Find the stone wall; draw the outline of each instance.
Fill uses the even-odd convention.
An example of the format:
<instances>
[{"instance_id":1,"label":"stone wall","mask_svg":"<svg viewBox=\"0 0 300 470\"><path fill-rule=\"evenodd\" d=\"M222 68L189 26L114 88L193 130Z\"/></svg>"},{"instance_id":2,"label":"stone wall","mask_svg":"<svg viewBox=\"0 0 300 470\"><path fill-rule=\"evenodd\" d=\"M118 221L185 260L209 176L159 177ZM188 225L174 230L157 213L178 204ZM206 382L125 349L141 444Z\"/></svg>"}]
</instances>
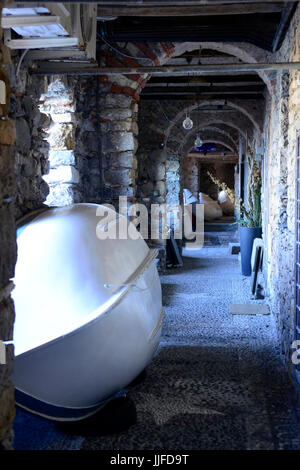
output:
<instances>
[{"instance_id":1,"label":"stone wall","mask_svg":"<svg viewBox=\"0 0 300 470\"><path fill-rule=\"evenodd\" d=\"M66 77L54 76L47 80L47 89L45 93L40 96L40 110L47 116L50 121L47 130L47 141L49 145L49 158L50 172L43 177L48 184L50 191L45 203L49 206L61 206L68 205L82 201L81 180L81 176L79 171L80 163L75 153L76 109L76 101L74 95L74 87L73 82Z\"/></svg>"},{"instance_id":2,"label":"stone wall","mask_svg":"<svg viewBox=\"0 0 300 470\"><path fill-rule=\"evenodd\" d=\"M169 153L167 157L166 166L166 205L170 206L182 203L183 198L182 193L183 186L182 179L181 162L180 158L176 155Z\"/></svg>"},{"instance_id":3,"label":"stone wall","mask_svg":"<svg viewBox=\"0 0 300 470\"><path fill-rule=\"evenodd\" d=\"M173 101L164 100L160 103L156 101L143 101L142 99L139 110L139 126L140 132L139 141L148 147L152 143L153 146L158 145L160 141L164 140L169 152L185 156L192 149L197 130L200 130L200 134L204 141L210 142L210 138L230 148L233 152L237 150L238 136L239 132L246 136L246 132L250 138L253 134L253 129L254 123L258 128L262 127L261 119L258 119L257 103L251 100L247 105L246 100L241 104L242 99L230 102L233 107L233 112L229 114L221 111L201 112L201 107L218 104L222 107L224 102L213 100L211 102L203 101L200 106L197 104L179 100ZM182 125L186 112L189 112L194 124L192 131L185 130Z\"/></svg>"},{"instance_id":4,"label":"stone wall","mask_svg":"<svg viewBox=\"0 0 300 470\"><path fill-rule=\"evenodd\" d=\"M136 193L136 177L137 163L136 154L138 147L138 127L137 123L139 95L136 90L139 85L139 75L133 80L123 76L115 76L112 82L107 76L102 76L100 86L100 103L99 107L100 111L101 133L101 157L103 172L104 187L103 189L104 201L111 203L116 206L120 196L125 196L131 201L135 199Z\"/></svg>"},{"instance_id":5,"label":"stone wall","mask_svg":"<svg viewBox=\"0 0 300 470\"><path fill-rule=\"evenodd\" d=\"M4 64L9 62L9 53L1 41L0 44L0 79L5 83L6 93L6 97L1 97L0 112L1 119L0 120L0 340L11 340L13 335L14 307L10 294L13 286L10 280L14 274L14 268L16 260L16 243L14 209L14 200L17 189L14 174L14 146L16 131L14 121L8 116L9 102L10 97L9 90L10 85L8 76L3 66ZM14 390L10 378L13 366L13 345L6 346L6 364L0 364L0 449L11 449L13 440L12 422L15 414L14 395ZM0 1L0 16L3 5ZM0 33L2 38L2 31L0 25Z\"/></svg>"},{"instance_id":6,"label":"stone wall","mask_svg":"<svg viewBox=\"0 0 300 470\"><path fill-rule=\"evenodd\" d=\"M152 204L166 204L166 211L172 211L172 215L170 219L170 226L171 230L178 229L180 221L177 216L176 210L171 210L182 203L181 170L182 170L180 156L168 146L165 143L166 139L159 127L155 128L154 122L158 127L159 113L148 117L145 112L144 103L142 102L139 109L139 117L138 121L139 131L139 146L137 154L138 167L137 188L137 197L138 201L146 205L150 213ZM160 249L160 254L159 269L164 272L166 264L166 251L165 253L166 240L161 239L154 242ZM176 240L180 250L182 244L180 240ZM153 113L158 112L157 108L152 108ZM150 245L154 241L148 240Z\"/></svg>"},{"instance_id":7,"label":"stone wall","mask_svg":"<svg viewBox=\"0 0 300 470\"><path fill-rule=\"evenodd\" d=\"M76 101L76 118L77 124L75 137L76 141L75 154L76 156L77 168L80 174L80 183L81 197L84 202L99 203L103 202L103 172L105 168L105 162L102 161L101 144L100 99L100 81L99 77L72 77L74 86L74 94Z\"/></svg>"},{"instance_id":8,"label":"stone wall","mask_svg":"<svg viewBox=\"0 0 300 470\"><path fill-rule=\"evenodd\" d=\"M143 145L143 150L138 154L139 160L138 187L139 190L138 195L139 200L142 202L150 201L150 203L156 203L160 204L166 202L166 164L168 156L165 148L154 147L147 152Z\"/></svg>"},{"instance_id":9,"label":"stone wall","mask_svg":"<svg viewBox=\"0 0 300 470\"><path fill-rule=\"evenodd\" d=\"M137 196L138 201L146 206L149 214L153 215L153 219L149 218L148 237L147 241L150 246L154 246L160 250L159 257L159 262L158 266L161 271L165 271L166 255L165 248L166 240L160 238L156 240L151 240L151 219L154 220L154 211L152 214L152 204L157 204L161 205L166 204L168 190L168 200L170 204L174 201L171 194L172 188L176 188L176 165L167 152L164 146L151 144L150 148L143 140L140 144L140 150L137 155L138 161ZM167 178L167 164L168 166L168 181Z\"/></svg>"},{"instance_id":10,"label":"stone wall","mask_svg":"<svg viewBox=\"0 0 300 470\"><path fill-rule=\"evenodd\" d=\"M187 158L187 157L182 159L182 178L183 188L190 190L195 197L199 198L199 189L200 185L199 176L199 160L196 158Z\"/></svg>"},{"instance_id":11,"label":"stone wall","mask_svg":"<svg viewBox=\"0 0 300 470\"><path fill-rule=\"evenodd\" d=\"M49 172L48 151L49 146L46 140L47 136L45 129L49 123L47 116L41 113L38 107L40 97L46 88L46 80L36 76L30 75L20 62L20 58L21 54L14 50L11 55L11 63L5 66L10 79L11 89L9 116L14 122L16 130L16 139L14 147L15 160L14 167L16 178L15 209L15 215L16 219L29 212L42 206L49 192L48 186L42 176ZM19 62L21 66L18 67Z\"/></svg>"},{"instance_id":12,"label":"stone wall","mask_svg":"<svg viewBox=\"0 0 300 470\"><path fill-rule=\"evenodd\" d=\"M296 171L296 131L300 126L300 75L298 71L283 71L277 73L274 82L275 91L272 97L267 103L267 113L270 118L269 123L267 118L265 126L265 138L266 148L264 176L267 194L264 198L266 211L264 219L264 227L267 244L267 262L265 271L269 303L278 320L279 332L282 339L282 352L290 367L291 344L294 336L294 320L295 316L294 301L294 268L295 258L294 254L295 232L295 193ZM299 6L289 29L288 34L280 50L275 57L275 61L300 61L300 10Z\"/></svg>"},{"instance_id":13,"label":"stone wall","mask_svg":"<svg viewBox=\"0 0 300 470\"><path fill-rule=\"evenodd\" d=\"M47 199L46 203L50 205L67 205L76 202L86 202L99 203L108 202L117 206L119 196L126 196L131 199L135 197L136 189L136 176L137 162L135 157L138 129L136 122L137 116L137 97L131 96L127 88L124 90L102 77L74 77L67 79L60 77L52 77L48 87L47 93L43 95L41 109L50 116L52 121L49 131L48 141L50 145L49 159L50 163L50 173L45 178L50 187L50 193Z\"/></svg>"}]
</instances>

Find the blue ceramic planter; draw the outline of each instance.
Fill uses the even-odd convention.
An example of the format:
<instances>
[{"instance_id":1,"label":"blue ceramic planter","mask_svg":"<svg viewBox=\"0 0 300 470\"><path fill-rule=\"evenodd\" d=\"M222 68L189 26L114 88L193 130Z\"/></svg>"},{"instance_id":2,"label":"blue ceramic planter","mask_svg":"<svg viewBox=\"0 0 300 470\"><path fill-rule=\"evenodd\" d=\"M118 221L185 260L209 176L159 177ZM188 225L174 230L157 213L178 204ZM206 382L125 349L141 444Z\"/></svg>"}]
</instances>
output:
<instances>
[{"instance_id":1,"label":"blue ceramic planter","mask_svg":"<svg viewBox=\"0 0 300 470\"><path fill-rule=\"evenodd\" d=\"M251 268L251 258L252 252L253 242L255 238L261 238L262 234L262 227L246 227L240 226L240 244L241 256L242 274L245 276L250 276L252 271Z\"/></svg>"}]
</instances>

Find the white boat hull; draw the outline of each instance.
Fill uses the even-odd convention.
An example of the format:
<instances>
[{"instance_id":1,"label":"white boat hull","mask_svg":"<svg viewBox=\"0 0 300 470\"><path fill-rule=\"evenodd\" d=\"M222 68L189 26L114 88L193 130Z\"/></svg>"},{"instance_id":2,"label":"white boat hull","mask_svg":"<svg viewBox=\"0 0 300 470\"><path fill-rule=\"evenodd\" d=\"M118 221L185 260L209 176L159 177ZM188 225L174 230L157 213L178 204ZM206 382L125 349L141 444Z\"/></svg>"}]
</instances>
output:
<instances>
[{"instance_id":1,"label":"white boat hull","mask_svg":"<svg viewBox=\"0 0 300 470\"><path fill-rule=\"evenodd\" d=\"M159 343L163 318L160 281L154 261L155 255L147 248L146 255L127 281L117 289L106 303L107 307L94 317L79 327L26 351L16 356L13 378L16 388L16 400L23 407L52 419L63 420L81 419L95 412L137 377L152 359ZM22 314L22 299L15 295L17 316ZM18 280L16 275L16 292L18 289Z\"/></svg>"}]
</instances>

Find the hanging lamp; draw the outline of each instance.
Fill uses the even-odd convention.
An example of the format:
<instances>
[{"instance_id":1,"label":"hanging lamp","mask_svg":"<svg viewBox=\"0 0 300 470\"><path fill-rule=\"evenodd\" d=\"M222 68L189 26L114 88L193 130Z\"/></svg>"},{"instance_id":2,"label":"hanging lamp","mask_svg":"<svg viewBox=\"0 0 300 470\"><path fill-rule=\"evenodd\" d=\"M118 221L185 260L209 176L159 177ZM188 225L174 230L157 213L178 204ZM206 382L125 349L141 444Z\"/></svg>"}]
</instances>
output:
<instances>
[{"instance_id":1,"label":"hanging lamp","mask_svg":"<svg viewBox=\"0 0 300 470\"><path fill-rule=\"evenodd\" d=\"M200 150L200 149L203 144L200 134L199 130L196 135L196 140L195 138L194 146L195 150ZM199 128L199 104L198 102L197 117L197 128Z\"/></svg>"},{"instance_id":2,"label":"hanging lamp","mask_svg":"<svg viewBox=\"0 0 300 470\"><path fill-rule=\"evenodd\" d=\"M200 136L200 135L199 131L196 135L196 138L194 144L195 149L197 149L201 148L201 147L203 144L203 142Z\"/></svg>"},{"instance_id":3,"label":"hanging lamp","mask_svg":"<svg viewBox=\"0 0 300 470\"><path fill-rule=\"evenodd\" d=\"M188 115L187 110L186 112L186 117L183 122L183 128L187 130L191 130L193 127L193 122Z\"/></svg>"}]
</instances>

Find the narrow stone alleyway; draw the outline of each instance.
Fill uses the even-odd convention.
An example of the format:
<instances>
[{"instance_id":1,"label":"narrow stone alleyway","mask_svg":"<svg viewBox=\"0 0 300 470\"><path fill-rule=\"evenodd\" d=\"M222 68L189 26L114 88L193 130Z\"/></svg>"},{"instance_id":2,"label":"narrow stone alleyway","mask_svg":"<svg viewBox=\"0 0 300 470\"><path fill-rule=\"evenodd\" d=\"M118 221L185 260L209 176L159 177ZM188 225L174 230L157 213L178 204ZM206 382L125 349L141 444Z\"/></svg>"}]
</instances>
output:
<instances>
[{"instance_id":1,"label":"narrow stone alleyway","mask_svg":"<svg viewBox=\"0 0 300 470\"><path fill-rule=\"evenodd\" d=\"M129 396L137 411L137 423L124 432L103 436L76 436L66 433L52 423L19 410L15 424L16 448L87 449L136 450L154 449L163 450L280 449L300 449L300 424L297 420L297 408L295 391L282 364L274 319L270 316L233 316L229 314L229 303L251 302L249 292L249 279L241 276L237 255L230 255L228 246L208 246L199 251L185 251L184 269L169 271L162 279L165 309L166 313L161 344L158 353L147 371L146 379L129 392Z\"/></svg>"}]
</instances>

